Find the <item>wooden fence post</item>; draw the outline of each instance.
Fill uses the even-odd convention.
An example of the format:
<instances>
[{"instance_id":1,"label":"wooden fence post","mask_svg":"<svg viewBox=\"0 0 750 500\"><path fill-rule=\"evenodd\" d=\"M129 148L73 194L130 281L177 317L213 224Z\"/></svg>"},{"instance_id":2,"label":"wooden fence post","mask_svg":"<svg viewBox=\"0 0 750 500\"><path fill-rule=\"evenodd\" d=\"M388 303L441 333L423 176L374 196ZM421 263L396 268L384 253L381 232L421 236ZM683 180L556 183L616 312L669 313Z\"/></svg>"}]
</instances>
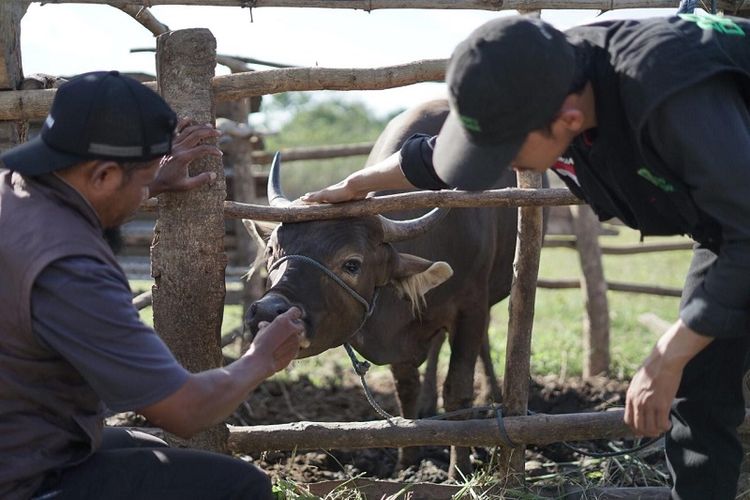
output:
<instances>
[{"instance_id":1,"label":"wooden fence post","mask_svg":"<svg viewBox=\"0 0 750 500\"><path fill-rule=\"evenodd\" d=\"M518 234L513 270L514 274L510 298L510 313L507 338L505 373L503 383L503 400L504 414L510 416L527 415L530 373L531 339L534 313L536 286L543 235L542 207L519 207ZM520 445L514 448L503 448L499 453L499 467L507 479L507 486L524 485L525 445ZM542 188L541 175L533 172L518 172L518 188Z\"/></svg>"},{"instance_id":2,"label":"wooden fence post","mask_svg":"<svg viewBox=\"0 0 750 500\"><path fill-rule=\"evenodd\" d=\"M583 369L583 377L587 378L608 373L610 366L610 325L607 295L607 284L605 280L602 262L602 254L598 239L601 225L590 206L582 205L571 207L573 225L582 273L581 286L585 302L586 312L583 322L583 344L584 348Z\"/></svg>"},{"instance_id":3,"label":"wooden fence post","mask_svg":"<svg viewBox=\"0 0 750 500\"><path fill-rule=\"evenodd\" d=\"M221 158L205 157L190 164L190 175L210 170L218 175L215 183L187 193L169 193L159 196L159 211L151 253L152 258L154 326L181 363L193 373L220 366L222 361L220 338L225 292L225 271L227 260L224 251L225 225L222 205L226 197L225 179ZM211 83L216 67L216 40L207 29L188 29L163 34L157 40L157 76L160 93L181 118L191 118L200 123L214 123L214 108ZM224 425L218 425L198 435L190 442L191 446L225 452L228 432Z\"/></svg>"},{"instance_id":4,"label":"wooden fence post","mask_svg":"<svg viewBox=\"0 0 750 500\"><path fill-rule=\"evenodd\" d=\"M30 0L6 0L0 3L0 90L17 90L23 78L20 44L20 22L28 7ZM9 121L0 123L0 152L26 141L28 129L28 121Z\"/></svg>"}]
</instances>

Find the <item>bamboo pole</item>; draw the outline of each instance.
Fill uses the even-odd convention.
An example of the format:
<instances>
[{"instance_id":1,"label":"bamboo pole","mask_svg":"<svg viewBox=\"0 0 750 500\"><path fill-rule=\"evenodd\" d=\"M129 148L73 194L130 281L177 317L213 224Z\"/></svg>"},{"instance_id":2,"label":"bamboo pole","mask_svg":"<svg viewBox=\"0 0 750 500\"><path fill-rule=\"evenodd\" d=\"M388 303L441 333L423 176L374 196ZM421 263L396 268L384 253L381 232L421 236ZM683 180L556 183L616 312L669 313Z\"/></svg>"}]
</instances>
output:
<instances>
[{"instance_id":1,"label":"bamboo pole","mask_svg":"<svg viewBox=\"0 0 750 500\"><path fill-rule=\"evenodd\" d=\"M228 218L238 218L289 223L338 218L353 217L411 209L441 207L463 208L470 207L533 207L555 205L568 205L584 203L565 188L535 189L507 188L480 192L454 191L421 191L374 197L358 201L336 204L299 204L282 208L240 203L231 201L224 201L224 215ZM158 208L153 200L149 200L140 206L143 211L154 211Z\"/></svg>"}]
</instances>

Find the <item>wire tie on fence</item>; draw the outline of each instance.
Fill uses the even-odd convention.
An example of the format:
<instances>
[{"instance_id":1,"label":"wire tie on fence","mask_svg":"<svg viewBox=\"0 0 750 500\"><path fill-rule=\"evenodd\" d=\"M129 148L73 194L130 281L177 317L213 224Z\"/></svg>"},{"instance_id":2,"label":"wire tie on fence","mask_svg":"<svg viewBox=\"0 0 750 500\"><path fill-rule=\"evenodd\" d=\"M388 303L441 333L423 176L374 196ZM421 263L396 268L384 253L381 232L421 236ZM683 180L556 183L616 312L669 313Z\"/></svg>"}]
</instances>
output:
<instances>
[{"instance_id":1,"label":"wire tie on fence","mask_svg":"<svg viewBox=\"0 0 750 500\"><path fill-rule=\"evenodd\" d=\"M493 402L492 407L494 411L496 421L498 425L499 436L501 444L509 448L516 448L518 445L512 441L507 433L504 423L501 406L494 403Z\"/></svg>"}]
</instances>

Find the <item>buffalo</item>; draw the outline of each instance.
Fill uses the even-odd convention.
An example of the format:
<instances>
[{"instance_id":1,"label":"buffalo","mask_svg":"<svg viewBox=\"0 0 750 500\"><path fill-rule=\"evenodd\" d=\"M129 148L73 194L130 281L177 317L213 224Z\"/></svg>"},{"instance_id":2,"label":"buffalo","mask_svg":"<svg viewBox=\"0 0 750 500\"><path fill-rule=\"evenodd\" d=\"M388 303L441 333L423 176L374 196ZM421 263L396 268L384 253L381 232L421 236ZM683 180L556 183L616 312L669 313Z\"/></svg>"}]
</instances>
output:
<instances>
[{"instance_id":1,"label":"buffalo","mask_svg":"<svg viewBox=\"0 0 750 500\"><path fill-rule=\"evenodd\" d=\"M271 225L244 221L262 243L259 259L267 266L269 286L265 294L247 309L244 327L253 335L261 321L269 321L293 305L302 309L307 335L299 357L309 357L349 342L364 358L376 364L389 364L395 380L402 417L417 418L420 384L418 368L448 333L451 350L449 367L443 389L444 409L448 412L472 406L474 367L481 349L488 360L487 334L491 306L510 294L517 227L517 210L513 208L471 208L433 211L420 217L413 213L398 214L397 220L376 216ZM416 133L437 134L448 113L448 103L444 100L429 101L394 118L379 136L366 164L371 165L398 150L405 139ZM269 201L273 206L289 205L279 185L279 164L274 165L269 180ZM468 449L451 449L450 476L455 477L456 470L471 472ZM516 176L509 168L500 181L502 187L515 187ZM415 457L402 454L403 463Z\"/></svg>"}]
</instances>

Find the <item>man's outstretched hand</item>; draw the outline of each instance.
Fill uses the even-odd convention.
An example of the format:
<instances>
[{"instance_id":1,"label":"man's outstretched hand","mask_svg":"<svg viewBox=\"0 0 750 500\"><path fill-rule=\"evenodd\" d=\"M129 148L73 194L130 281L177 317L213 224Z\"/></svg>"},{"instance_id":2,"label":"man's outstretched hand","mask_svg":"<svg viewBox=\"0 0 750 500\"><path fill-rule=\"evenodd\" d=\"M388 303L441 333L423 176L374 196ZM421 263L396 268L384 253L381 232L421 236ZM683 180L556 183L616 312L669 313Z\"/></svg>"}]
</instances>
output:
<instances>
[{"instance_id":1,"label":"man's outstretched hand","mask_svg":"<svg viewBox=\"0 0 750 500\"><path fill-rule=\"evenodd\" d=\"M297 356L300 346L300 341L304 338L305 330L301 312L298 308L293 307L278 316L271 322L260 322L259 330L245 355L252 356L266 367L266 376L270 376L274 373L284 368Z\"/></svg>"},{"instance_id":2,"label":"man's outstretched hand","mask_svg":"<svg viewBox=\"0 0 750 500\"><path fill-rule=\"evenodd\" d=\"M173 140L172 153L162 158L159 170L153 182L149 187L151 197L169 191L187 191L215 181L216 174L212 172L206 172L190 177L188 169L191 162L206 155L221 157L222 153L216 144L203 142L208 139L214 139L222 133L209 124L197 124L190 120L182 119L177 126Z\"/></svg>"},{"instance_id":3,"label":"man's outstretched hand","mask_svg":"<svg viewBox=\"0 0 750 500\"><path fill-rule=\"evenodd\" d=\"M624 421L637 436L655 437L669 430L671 405L677 393L682 377L683 370L688 361L709 344L713 339L697 333L678 320L658 341L651 353L634 376L627 391Z\"/></svg>"}]
</instances>

